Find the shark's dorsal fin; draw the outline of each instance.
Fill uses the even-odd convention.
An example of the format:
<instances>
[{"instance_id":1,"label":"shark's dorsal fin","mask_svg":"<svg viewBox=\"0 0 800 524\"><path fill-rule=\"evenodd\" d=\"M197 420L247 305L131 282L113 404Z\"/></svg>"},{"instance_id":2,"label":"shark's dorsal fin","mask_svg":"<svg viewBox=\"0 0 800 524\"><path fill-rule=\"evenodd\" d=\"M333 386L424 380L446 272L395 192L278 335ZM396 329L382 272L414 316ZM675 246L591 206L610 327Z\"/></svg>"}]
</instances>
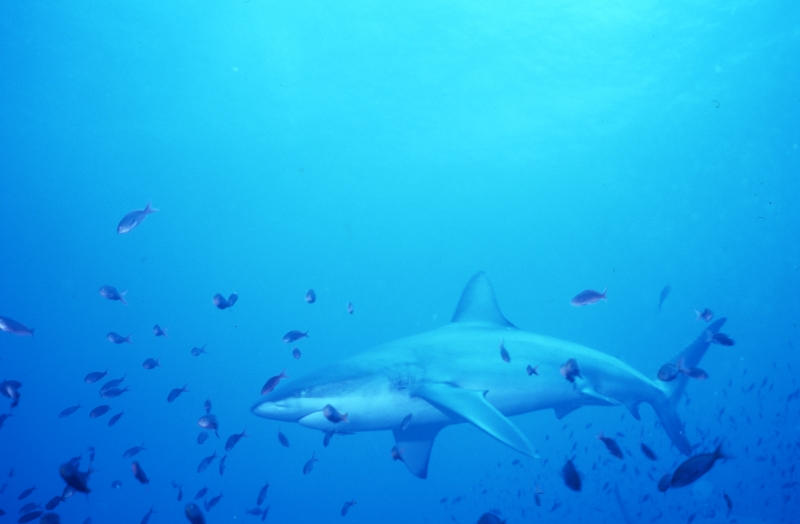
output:
<instances>
[{"instance_id":1,"label":"shark's dorsal fin","mask_svg":"<svg viewBox=\"0 0 800 524\"><path fill-rule=\"evenodd\" d=\"M535 457L536 453L526 436L505 416L496 408L486 400L484 392L463 389L452 385L441 383L420 384L414 388L414 395L427 401L441 411L455 419L469 422L501 442L518 451L531 457Z\"/></svg>"},{"instance_id":2,"label":"shark's dorsal fin","mask_svg":"<svg viewBox=\"0 0 800 524\"><path fill-rule=\"evenodd\" d=\"M418 426L411 425L404 430L398 428L393 431L398 452L409 471L416 476L423 479L427 477L428 466L431 450L436 436L440 430L441 426L422 425Z\"/></svg>"},{"instance_id":3,"label":"shark's dorsal fin","mask_svg":"<svg viewBox=\"0 0 800 524\"><path fill-rule=\"evenodd\" d=\"M497 304L493 288L484 272L477 272L469 281L463 291L459 302L451 321L455 323L467 323L476 322L489 323L504 327L517 328L504 317Z\"/></svg>"}]
</instances>

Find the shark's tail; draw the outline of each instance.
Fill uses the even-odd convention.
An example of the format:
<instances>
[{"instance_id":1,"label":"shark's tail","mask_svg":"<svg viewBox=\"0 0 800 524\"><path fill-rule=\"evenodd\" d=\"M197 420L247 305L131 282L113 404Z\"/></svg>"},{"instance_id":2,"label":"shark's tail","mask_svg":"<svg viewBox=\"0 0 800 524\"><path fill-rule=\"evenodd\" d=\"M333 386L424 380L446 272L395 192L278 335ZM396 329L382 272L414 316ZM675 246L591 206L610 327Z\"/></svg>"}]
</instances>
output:
<instances>
[{"instance_id":1,"label":"shark's tail","mask_svg":"<svg viewBox=\"0 0 800 524\"><path fill-rule=\"evenodd\" d=\"M677 404L690 378L683 373L678 373L674 380L667 382L656 380L664 394L652 402L653 407L661 423L672 442L679 451L685 455L690 456L693 451L684 431L684 426L677 413ZM695 367L701 360L709 346L714 335L718 333L725 322L726 318L721 318L708 325L700 336L679 353L672 358L669 362L677 367L680 362L685 369Z\"/></svg>"}]
</instances>

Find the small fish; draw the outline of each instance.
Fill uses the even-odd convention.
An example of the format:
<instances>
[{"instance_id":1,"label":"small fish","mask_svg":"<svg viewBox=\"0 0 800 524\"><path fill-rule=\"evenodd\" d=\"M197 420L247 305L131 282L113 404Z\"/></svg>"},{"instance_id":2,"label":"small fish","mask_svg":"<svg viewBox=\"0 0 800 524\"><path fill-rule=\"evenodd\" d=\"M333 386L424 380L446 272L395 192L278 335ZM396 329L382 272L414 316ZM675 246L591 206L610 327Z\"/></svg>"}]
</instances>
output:
<instances>
[{"instance_id":1,"label":"small fish","mask_svg":"<svg viewBox=\"0 0 800 524\"><path fill-rule=\"evenodd\" d=\"M181 501L183 497L183 495L182 486L179 486L178 490L177 501Z\"/></svg>"},{"instance_id":2,"label":"small fish","mask_svg":"<svg viewBox=\"0 0 800 524\"><path fill-rule=\"evenodd\" d=\"M203 431L201 431L198 435L197 439L197 443L201 445L207 440L208 436L209 436L207 432Z\"/></svg>"},{"instance_id":3,"label":"small fish","mask_svg":"<svg viewBox=\"0 0 800 524\"><path fill-rule=\"evenodd\" d=\"M1 430L8 417L13 416L9 413L4 413L0 414L0 428ZM3 491L0 491L0 495L2 492Z\"/></svg>"},{"instance_id":4,"label":"small fish","mask_svg":"<svg viewBox=\"0 0 800 524\"><path fill-rule=\"evenodd\" d=\"M296 341L304 338L308 338L308 331L303 332L296 330L291 330L284 335L282 339L283 343L292 343Z\"/></svg>"},{"instance_id":5,"label":"small fish","mask_svg":"<svg viewBox=\"0 0 800 524\"><path fill-rule=\"evenodd\" d=\"M528 376L535 375L539 375L538 371L539 365L533 367L529 364L526 369Z\"/></svg>"},{"instance_id":6,"label":"small fish","mask_svg":"<svg viewBox=\"0 0 800 524\"><path fill-rule=\"evenodd\" d=\"M68 461L59 468L59 473L63 480L66 482L67 486L62 494L62 498L67 499L73 494L68 492L67 488L83 493L88 493L91 491L88 486L88 482L91 471L81 472L78 468L77 464Z\"/></svg>"},{"instance_id":7,"label":"small fish","mask_svg":"<svg viewBox=\"0 0 800 524\"><path fill-rule=\"evenodd\" d=\"M312 456L304 465L303 470L303 474L308 474L312 471L314 467L314 463L320 459L315 459L315 455L312 451Z\"/></svg>"},{"instance_id":8,"label":"small fish","mask_svg":"<svg viewBox=\"0 0 800 524\"><path fill-rule=\"evenodd\" d=\"M393 460L394 461L398 461L404 462L404 459L400 450L395 446L394 445L390 451L390 453Z\"/></svg>"},{"instance_id":9,"label":"small fish","mask_svg":"<svg viewBox=\"0 0 800 524\"><path fill-rule=\"evenodd\" d=\"M476 524L505 524L506 521L501 519L499 516L491 512L483 513ZM497 511L496 509L492 511Z\"/></svg>"},{"instance_id":10,"label":"small fish","mask_svg":"<svg viewBox=\"0 0 800 524\"><path fill-rule=\"evenodd\" d=\"M208 354L205 350L206 345L205 344L201 347L193 347L190 353L194 356L198 356L202 354Z\"/></svg>"},{"instance_id":11,"label":"small fish","mask_svg":"<svg viewBox=\"0 0 800 524\"><path fill-rule=\"evenodd\" d=\"M186 388L188 384L186 384L181 388L176 388L170 391L169 396L168 394L167 401L170 403L174 402L181 394L188 391Z\"/></svg>"},{"instance_id":12,"label":"small fish","mask_svg":"<svg viewBox=\"0 0 800 524\"><path fill-rule=\"evenodd\" d=\"M116 288L112 286L108 285L103 285L99 290L99 294L103 297L110 300L114 301L118 301L122 303L127 305L128 304L124 299L124 295L128 292L126 291L118 292Z\"/></svg>"},{"instance_id":13,"label":"small fish","mask_svg":"<svg viewBox=\"0 0 800 524\"><path fill-rule=\"evenodd\" d=\"M20 517L17 522L21 524L27 523L32 521L38 518L43 514L43 510L37 510L26 514Z\"/></svg>"},{"instance_id":14,"label":"small fish","mask_svg":"<svg viewBox=\"0 0 800 524\"><path fill-rule=\"evenodd\" d=\"M731 346L735 345L735 341L727 335L722 333L716 333L711 337L711 342L721 345L726 346Z\"/></svg>"},{"instance_id":15,"label":"small fish","mask_svg":"<svg viewBox=\"0 0 800 524\"><path fill-rule=\"evenodd\" d=\"M109 411L110 409L110 405L102 405L95 408L90 412L89 417L92 418L97 418L103 415Z\"/></svg>"},{"instance_id":16,"label":"small fish","mask_svg":"<svg viewBox=\"0 0 800 524\"><path fill-rule=\"evenodd\" d=\"M658 306L658 311L661 311L664 302L670 293L671 289L671 285L667 285L661 290L660 294Z\"/></svg>"},{"instance_id":17,"label":"small fish","mask_svg":"<svg viewBox=\"0 0 800 524\"><path fill-rule=\"evenodd\" d=\"M257 497L257 505L261 505L264 501L266 499L268 490L271 484L267 483L260 489L258 496Z\"/></svg>"},{"instance_id":18,"label":"small fish","mask_svg":"<svg viewBox=\"0 0 800 524\"><path fill-rule=\"evenodd\" d=\"M49 513L42 515L39 521L39 524L61 524L61 519L59 515L54 513Z\"/></svg>"},{"instance_id":19,"label":"small fish","mask_svg":"<svg viewBox=\"0 0 800 524\"><path fill-rule=\"evenodd\" d=\"M309 304L313 304L316 300L316 295L313 289L309 289L306 294L305 297L305 301Z\"/></svg>"},{"instance_id":20,"label":"small fish","mask_svg":"<svg viewBox=\"0 0 800 524\"><path fill-rule=\"evenodd\" d=\"M94 461L95 455L95 448L91 446L87 449L87 450L89 454L89 459L90 463Z\"/></svg>"},{"instance_id":21,"label":"small fish","mask_svg":"<svg viewBox=\"0 0 800 524\"><path fill-rule=\"evenodd\" d=\"M642 443L641 445L641 449L644 455L651 460L656 461L659 459L657 457L653 450L646 445L647 444Z\"/></svg>"},{"instance_id":22,"label":"small fish","mask_svg":"<svg viewBox=\"0 0 800 524\"><path fill-rule=\"evenodd\" d=\"M209 489L208 487L203 487L198 491L194 497L194 500L198 500L201 499L208 493Z\"/></svg>"},{"instance_id":23,"label":"small fish","mask_svg":"<svg viewBox=\"0 0 800 524\"><path fill-rule=\"evenodd\" d=\"M0 394L12 400L11 408L15 407L19 404L20 398L20 394L19 390L22 386L21 382L14 380L5 380L2 382L0 382Z\"/></svg>"},{"instance_id":24,"label":"small fish","mask_svg":"<svg viewBox=\"0 0 800 524\"><path fill-rule=\"evenodd\" d=\"M215 497L212 498L206 502L204 502L204 504L206 511L208 511L215 506L219 502L223 495L221 492L220 494Z\"/></svg>"},{"instance_id":25,"label":"small fish","mask_svg":"<svg viewBox=\"0 0 800 524\"><path fill-rule=\"evenodd\" d=\"M580 372L578 366L576 359L570 359L560 367L560 372L570 383L574 383L576 377L581 378Z\"/></svg>"},{"instance_id":26,"label":"small fish","mask_svg":"<svg viewBox=\"0 0 800 524\"><path fill-rule=\"evenodd\" d=\"M269 504L264 510L264 511L261 517L261 520L263 523L266 519L268 515L270 508Z\"/></svg>"},{"instance_id":27,"label":"small fish","mask_svg":"<svg viewBox=\"0 0 800 524\"><path fill-rule=\"evenodd\" d=\"M19 322L15 320L5 317L0 316L0 331L2 331L21 336L34 336L34 328L28 328Z\"/></svg>"},{"instance_id":28,"label":"small fish","mask_svg":"<svg viewBox=\"0 0 800 524\"><path fill-rule=\"evenodd\" d=\"M144 471L138 462L139 461L132 461L131 468L135 478L142 484L148 484L149 480L146 475Z\"/></svg>"},{"instance_id":29,"label":"small fish","mask_svg":"<svg viewBox=\"0 0 800 524\"><path fill-rule=\"evenodd\" d=\"M146 450L146 449L143 442L141 446L135 446L125 451L123 455L123 458L130 458L138 454L142 451Z\"/></svg>"},{"instance_id":30,"label":"small fish","mask_svg":"<svg viewBox=\"0 0 800 524\"><path fill-rule=\"evenodd\" d=\"M733 506L732 500L729 495L725 492L723 492L723 497L726 503L727 510L727 515L729 516L732 510L732 506Z\"/></svg>"},{"instance_id":31,"label":"small fish","mask_svg":"<svg viewBox=\"0 0 800 524\"><path fill-rule=\"evenodd\" d=\"M152 208L149 201L143 210L134 210L126 214L119 223L117 229L117 234L123 234L129 232L143 222L146 217L147 216L158 211L158 209Z\"/></svg>"},{"instance_id":32,"label":"small fish","mask_svg":"<svg viewBox=\"0 0 800 524\"><path fill-rule=\"evenodd\" d=\"M597 438L603 442L611 455L620 459L624 458L620 448L616 442L613 438L604 436L602 430L600 434Z\"/></svg>"},{"instance_id":33,"label":"small fish","mask_svg":"<svg viewBox=\"0 0 800 524\"><path fill-rule=\"evenodd\" d=\"M279 429L277 436L280 443L285 447L290 447L290 444L288 439Z\"/></svg>"},{"instance_id":34,"label":"small fish","mask_svg":"<svg viewBox=\"0 0 800 524\"><path fill-rule=\"evenodd\" d=\"M45 506L45 510L51 511L57 507L63 500L62 497L57 495L50 499Z\"/></svg>"},{"instance_id":35,"label":"small fish","mask_svg":"<svg viewBox=\"0 0 800 524\"><path fill-rule=\"evenodd\" d=\"M707 308L706 308L702 311L695 310L696 315L696 320L700 320L701 319L705 321L705 322L709 322L713 319L714 315L713 311Z\"/></svg>"},{"instance_id":36,"label":"small fish","mask_svg":"<svg viewBox=\"0 0 800 524\"><path fill-rule=\"evenodd\" d=\"M329 443L330 443L331 439L335 433L335 431L331 430L330 431L326 431L324 435L323 444L324 447L328 447Z\"/></svg>"},{"instance_id":37,"label":"small fish","mask_svg":"<svg viewBox=\"0 0 800 524\"><path fill-rule=\"evenodd\" d=\"M156 337L162 337L169 338L169 337L166 331L167 331L168 327L164 327L163 329L157 324L153 326L153 332Z\"/></svg>"},{"instance_id":38,"label":"small fish","mask_svg":"<svg viewBox=\"0 0 800 524\"><path fill-rule=\"evenodd\" d=\"M115 332L110 332L106 335L107 340L115 344L119 344L126 343L132 344L132 341L130 333L127 337L123 337Z\"/></svg>"},{"instance_id":39,"label":"small fish","mask_svg":"<svg viewBox=\"0 0 800 524\"><path fill-rule=\"evenodd\" d=\"M255 507L255 508L248 509L245 513L250 515L259 516L263 513L263 509L259 507Z\"/></svg>"},{"instance_id":40,"label":"small fish","mask_svg":"<svg viewBox=\"0 0 800 524\"><path fill-rule=\"evenodd\" d=\"M350 501L346 501L343 506L341 510L341 514L342 516L346 516L350 508L355 504L355 500L353 499Z\"/></svg>"},{"instance_id":41,"label":"small fish","mask_svg":"<svg viewBox=\"0 0 800 524\"><path fill-rule=\"evenodd\" d=\"M100 395L104 398L115 398L130 390L127 386L125 389L113 388L105 391Z\"/></svg>"},{"instance_id":42,"label":"small fish","mask_svg":"<svg viewBox=\"0 0 800 524\"><path fill-rule=\"evenodd\" d=\"M588 289L581 292L571 299L570 304L577 307L590 305L598 302L601 300L607 301L607 286L602 293Z\"/></svg>"},{"instance_id":43,"label":"small fish","mask_svg":"<svg viewBox=\"0 0 800 524\"><path fill-rule=\"evenodd\" d=\"M659 370L657 376L659 380L667 382L674 380L679 374L678 367L671 363L665 363Z\"/></svg>"},{"instance_id":44,"label":"small fish","mask_svg":"<svg viewBox=\"0 0 800 524\"><path fill-rule=\"evenodd\" d=\"M99 381L103 378L108 375L108 370L102 372L91 372L85 376L84 381L87 384L92 384Z\"/></svg>"},{"instance_id":45,"label":"small fish","mask_svg":"<svg viewBox=\"0 0 800 524\"><path fill-rule=\"evenodd\" d=\"M142 367L146 370L151 370L161 366L160 365L160 358L158 359L148 358L143 362Z\"/></svg>"},{"instance_id":46,"label":"small fish","mask_svg":"<svg viewBox=\"0 0 800 524\"><path fill-rule=\"evenodd\" d=\"M118 379L113 379L107 382L101 387L100 392L101 397L104 392L117 387L125 380L126 376L125 374L122 378Z\"/></svg>"},{"instance_id":47,"label":"small fish","mask_svg":"<svg viewBox=\"0 0 800 524\"><path fill-rule=\"evenodd\" d=\"M226 467L225 463L226 465L227 454L221 458L219 465L219 474L222 476L224 473Z\"/></svg>"},{"instance_id":48,"label":"small fish","mask_svg":"<svg viewBox=\"0 0 800 524\"><path fill-rule=\"evenodd\" d=\"M108 425L110 427L114 426L119 420L122 416L124 412L121 412L115 415L109 420Z\"/></svg>"},{"instance_id":49,"label":"small fish","mask_svg":"<svg viewBox=\"0 0 800 524\"><path fill-rule=\"evenodd\" d=\"M112 490L113 489L117 489L121 488L122 484L121 481L117 480L114 480L111 485Z\"/></svg>"},{"instance_id":50,"label":"small fish","mask_svg":"<svg viewBox=\"0 0 800 524\"><path fill-rule=\"evenodd\" d=\"M265 395L273 391L277 387L281 380L287 378L291 378L285 374L285 368L279 375L269 378L263 387L262 386L261 395Z\"/></svg>"},{"instance_id":51,"label":"small fish","mask_svg":"<svg viewBox=\"0 0 800 524\"><path fill-rule=\"evenodd\" d=\"M354 312L354 306L352 302L348 302L347 307L347 312L352 315Z\"/></svg>"},{"instance_id":52,"label":"small fish","mask_svg":"<svg viewBox=\"0 0 800 524\"><path fill-rule=\"evenodd\" d=\"M671 480L672 474L667 474L662 476L657 485L657 489L661 492L666 492L669 488L671 484Z\"/></svg>"},{"instance_id":53,"label":"small fish","mask_svg":"<svg viewBox=\"0 0 800 524\"><path fill-rule=\"evenodd\" d=\"M237 302L238 298L238 293L232 293L227 300L226 298L220 294L216 294L212 299L214 304L218 309L223 310L231 307Z\"/></svg>"},{"instance_id":54,"label":"small fish","mask_svg":"<svg viewBox=\"0 0 800 524\"><path fill-rule=\"evenodd\" d=\"M678 371L688 377L693 378L699 380L705 380L709 378L708 374L703 370L699 368L692 367L688 368L683 367L682 363L683 359L680 360L678 367Z\"/></svg>"},{"instance_id":55,"label":"small fish","mask_svg":"<svg viewBox=\"0 0 800 524\"><path fill-rule=\"evenodd\" d=\"M40 504L35 502L30 502L21 507L19 511L18 510L18 514L27 513L32 511L38 508L40 508Z\"/></svg>"},{"instance_id":56,"label":"small fish","mask_svg":"<svg viewBox=\"0 0 800 524\"><path fill-rule=\"evenodd\" d=\"M292 354L293 358L298 359L302 358L301 357L301 352L296 346L294 349L293 347Z\"/></svg>"},{"instance_id":57,"label":"small fish","mask_svg":"<svg viewBox=\"0 0 800 524\"><path fill-rule=\"evenodd\" d=\"M245 429L242 433L238 434L234 434L229 437L226 442L225 447L225 451L231 451L241 438L247 437L246 431Z\"/></svg>"},{"instance_id":58,"label":"small fish","mask_svg":"<svg viewBox=\"0 0 800 524\"><path fill-rule=\"evenodd\" d=\"M198 420L198 425L203 428L210 430L214 430L218 437L218 421L215 415L211 414L207 414L202 417Z\"/></svg>"},{"instance_id":59,"label":"small fish","mask_svg":"<svg viewBox=\"0 0 800 524\"><path fill-rule=\"evenodd\" d=\"M336 408L329 404L322 409L323 414L327 419L335 424L341 422L349 422L347 417L347 413L341 414Z\"/></svg>"},{"instance_id":60,"label":"small fish","mask_svg":"<svg viewBox=\"0 0 800 524\"><path fill-rule=\"evenodd\" d=\"M204 407L206 414L210 414L212 409L212 399L210 398L204 402Z\"/></svg>"},{"instance_id":61,"label":"small fish","mask_svg":"<svg viewBox=\"0 0 800 524\"><path fill-rule=\"evenodd\" d=\"M721 443L713 453L705 453L696 455L686 460L678 466L672 475L670 482L671 487L681 487L686 486L694 482L710 470L711 470L715 462L720 459L724 459L728 458L721 452Z\"/></svg>"},{"instance_id":62,"label":"small fish","mask_svg":"<svg viewBox=\"0 0 800 524\"><path fill-rule=\"evenodd\" d=\"M191 524L205 524L206 522L203 514L199 507L196 504L192 503L185 507L185 514L190 523Z\"/></svg>"},{"instance_id":63,"label":"small fish","mask_svg":"<svg viewBox=\"0 0 800 524\"><path fill-rule=\"evenodd\" d=\"M156 513L156 510L155 512L152 506L146 515L145 513L145 515L140 522L140 524L148 524L149 521L152 514Z\"/></svg>"},{"instance_id":64,"label":"small fish","mask_svg":"<svg viewBox=\"0 0 800 524\"><path fill-rule=\"evenodd\" d=\"M211 456L206 457L202 459L198 466L197 470L198 474L204 472L211 463L215 460L217 456L215 451Z\"/></svg>"},{"instance_id":65,"label":"small fish","mask_svg":"<svg viewBox=\"0 0 800 524\"><path fill-rule=\"evenodd\" d=\"M580 475L573 464L572 460L568 459L562 469L562 476L567 487L574 491L580 491L582 482Z\"/></svg>"},{"instance_id":66,"label":"small fish","mask_svg":"<svg viewBox=\"0 0 800 524\"><path fill-rule=\"evenodd\" d=\"M66 408L59 413L58 418L63 418L71 415L77 411L81 406L80 402L78 405L73 406Z\"/></svg>"},{"instance_id":67,"label":"small fish","mask_svg":"<svg viewBox=\"0 0 800 524\"><path fill-rule=\"evenodd\" d=\"M502 338L499 346L501 359L506 363L510 363L510 356L508 352L504 346L504 342Z\"/></svg>"}]
</instances>

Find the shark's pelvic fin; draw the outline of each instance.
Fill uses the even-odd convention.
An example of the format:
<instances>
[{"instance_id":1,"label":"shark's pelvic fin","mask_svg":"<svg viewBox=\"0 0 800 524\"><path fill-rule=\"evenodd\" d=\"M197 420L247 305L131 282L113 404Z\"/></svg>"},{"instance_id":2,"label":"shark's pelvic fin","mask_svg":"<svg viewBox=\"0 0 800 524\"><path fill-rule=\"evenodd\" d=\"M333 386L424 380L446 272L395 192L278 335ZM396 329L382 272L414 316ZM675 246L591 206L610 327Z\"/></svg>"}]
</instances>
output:
<instances>
[{"instance_id":1,"label":"shark's pelvic fin","mask_svg":"<svg viewBox=\"0 0 800 524\"><path fill-rule=\"evenodd\" d=\"M553 408L556 416L558 420L563 418L570 413L580 407L580 405L558 405Z\"/></svg>"},{"instance_id":2,"label":"shark's pelvic fin","mask_svg":"<svg viewBox=\"0 0 800 524\"><path fill-rule=\"evenodd\" d=\"M422 398L440 410L454 418L466 420L496 439L514 449L531 457L535 457L536 453L526 436L503 414L486 400L484 392L467 390L443 383L421 384L414 389L414 396Z\"/></svg>"},{"instance_id":3,"label":"shark's pelvic fin","mask_svg":"<svg viewBox=\"0 0 800 524\"><path fill-rule=\"evenodd\" d=\"M410 426L403 430L393 430L397 448L400 455L407 468L411 473L419 478L426 479L430 454L435 439L442 426L419 425L421 426Z\"/></svg>"},{"instance_id":4,"label":"shark's pelvic fin","mask_svg":"<svg viewBox=\"0 0 800 524\"><path fill-rule=\"evenodd\" d=\"M459 302L451 321L467 323L476 322L489 323L515 329L517 328L505 318L500 310L495 297L494 291L485 273L479 271L470 280L463 291Z\"/></svg>"}]
</instances>

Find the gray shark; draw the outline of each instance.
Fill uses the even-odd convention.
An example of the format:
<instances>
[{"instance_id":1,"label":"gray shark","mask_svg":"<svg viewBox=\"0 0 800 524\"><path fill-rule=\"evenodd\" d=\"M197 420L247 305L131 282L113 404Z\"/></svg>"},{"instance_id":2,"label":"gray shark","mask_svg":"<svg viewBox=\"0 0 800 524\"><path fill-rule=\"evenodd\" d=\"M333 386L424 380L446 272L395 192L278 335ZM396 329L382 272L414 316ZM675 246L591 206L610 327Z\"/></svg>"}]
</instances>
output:
<instances>
[{"instance_id":1,"label":"gray shark","mask_svg":"<svg viewBox=\"0 0 800 524\"><path fill-rule=\"evenodd\" d=\"M521 330L507 320L498 307L492 286L483 272L473 276L464 290L451 323L435 330L384 344L370 350L281 385L252 407L253 413L264 418L293 422L313 429L343 433L386 430L393 431L399 455L411 473L421 478L426 478L431 450L437 433L447 425L468 422L503 443L525 455L535 456L531 442L508 417L538 410L553 409L559 419L581 406L590 405L605 406L624 405L639 420L638 406L644 401L652 406L668 436L680 452L690 456L691 449L676 411L676 404L689 378L681 374L669 383L648 378L618 359L582 345ZM708 325L700 336L669 362L689 368L697 365L726 319L720 319ZM578 363L580 374L571 384L559 371L569 358ZM348 416L335 424L322 413L328 404ZM528 363L538 364L538 376L529 376L525 369ZM511 356L511 362L505 362L500 354L501 343Z\"/></svg>"}]
</instances>

